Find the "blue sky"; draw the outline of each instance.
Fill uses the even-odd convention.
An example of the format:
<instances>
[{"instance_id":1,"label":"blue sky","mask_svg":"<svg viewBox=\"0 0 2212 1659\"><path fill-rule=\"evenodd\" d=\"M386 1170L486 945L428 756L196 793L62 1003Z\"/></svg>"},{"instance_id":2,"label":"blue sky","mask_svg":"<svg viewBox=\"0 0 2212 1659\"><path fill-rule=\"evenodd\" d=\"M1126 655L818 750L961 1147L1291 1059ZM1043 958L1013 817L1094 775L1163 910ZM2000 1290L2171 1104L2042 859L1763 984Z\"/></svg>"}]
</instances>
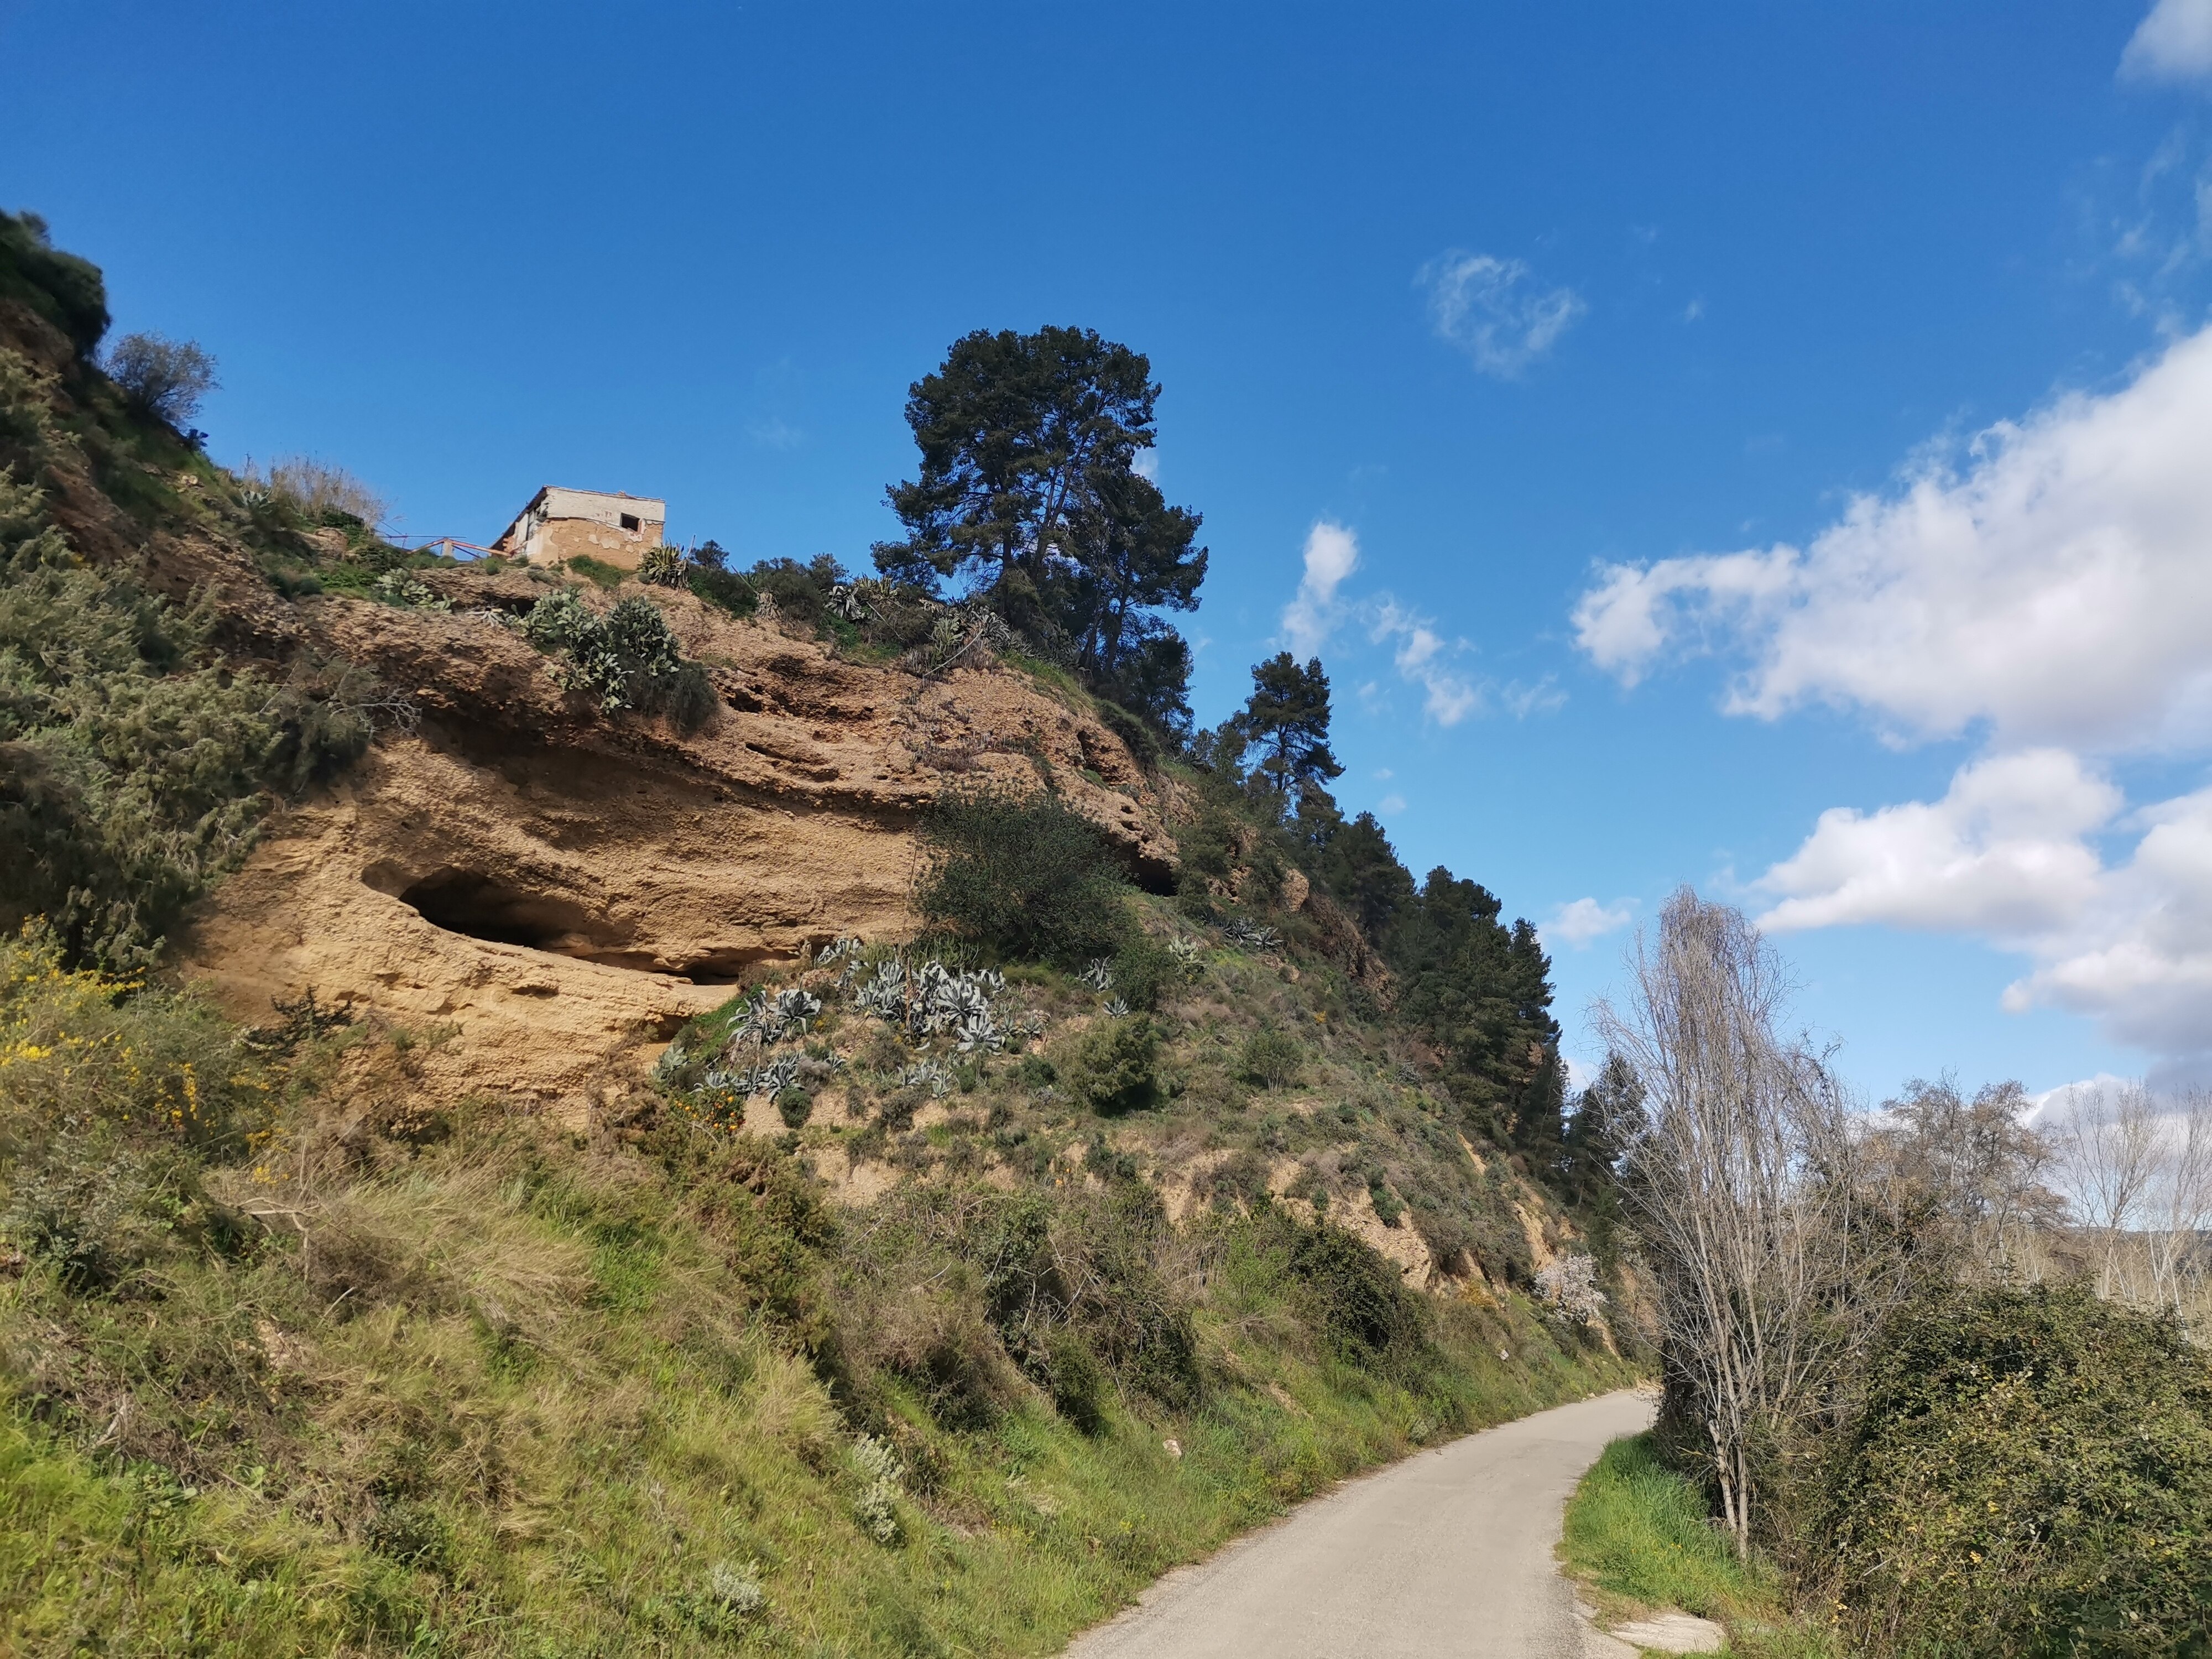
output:
<instances>
[{"instance_id":1,"label":"blue sky","mask_svg":"<svg viewBox=\"0 0 2212 1659\"><path fill-rule=\"evenodd\" d=\"M2100 1072L2196 1073L2212 1048L2212 514L2190 447L2212 459L2212 362L2195 352L2212 293L2212 0L2028 5L1401 7L156 6L0 3L9 82L0 195L106 269L118 325L198 338L220 356L223 385L201 418L222 459L307 452L345 464L392 499L399 530L485 538L546 481L665 495L677 536L714 536L744 557L830 551L856 566L890 526L883 487L913 471L903 392L967 329L1080 322L1148 352L1162 384L1159 482L1205 515L1212 574L1195 618L1203 719L1242 700L1249 664L1287 641L1319 649L1336 684L1346 805L1377 810L1415 870L1445 862L1547 927L1571 1053L1589 1057L1583 1006L1616 981L1628 929L1682 881L1771 917L1805 983L1799 1007L1869 1097L1939 1070L2045 1088Z\"/></svg>"}]
</instances>

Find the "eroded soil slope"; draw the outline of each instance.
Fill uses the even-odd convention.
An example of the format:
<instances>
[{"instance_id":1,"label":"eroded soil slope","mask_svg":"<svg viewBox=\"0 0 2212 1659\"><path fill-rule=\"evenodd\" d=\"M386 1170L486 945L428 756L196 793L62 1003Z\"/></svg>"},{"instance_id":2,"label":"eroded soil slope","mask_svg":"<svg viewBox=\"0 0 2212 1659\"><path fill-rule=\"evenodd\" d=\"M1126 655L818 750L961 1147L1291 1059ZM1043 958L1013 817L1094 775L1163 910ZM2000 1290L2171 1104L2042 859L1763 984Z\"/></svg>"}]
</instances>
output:
<instances>
[{"instance_id":1,"label":"eroded soil slope","mask_svg":"<svg viewBox=\"0 0 2212 1659\"><path fill-rule=\"evenodd\" d=\"M383 739L338 787L276 817L246 868L224 883L182 945L181 964L247 1018L312 987L321 1000L374 1010L432 1038L421 1066L426 1085L583 1104L633 1076L636 1062L688 1016L720 1001L748 963L789 959L843 933L878 939L907 934L915 813L946 786L997 779L1030 787L1045 775L1104 828L1139 879L1157 886L1172 873L1159 798L1121 740L1078 706L1019 672L993 665L933 678L842 659L819 642L716 611L690 593L647 590L693 658L706 665L724 707L706 728L686 737L655 719L605 713L556 684L550 662L503 623L553 589L531 574L461 570L423 573L454 609L448 613L324 596L267 613L293 640L369 665L422 710L418 731ZM204 583L224 550L212 544L190 549Z\"/></svg>"}]
</instances>

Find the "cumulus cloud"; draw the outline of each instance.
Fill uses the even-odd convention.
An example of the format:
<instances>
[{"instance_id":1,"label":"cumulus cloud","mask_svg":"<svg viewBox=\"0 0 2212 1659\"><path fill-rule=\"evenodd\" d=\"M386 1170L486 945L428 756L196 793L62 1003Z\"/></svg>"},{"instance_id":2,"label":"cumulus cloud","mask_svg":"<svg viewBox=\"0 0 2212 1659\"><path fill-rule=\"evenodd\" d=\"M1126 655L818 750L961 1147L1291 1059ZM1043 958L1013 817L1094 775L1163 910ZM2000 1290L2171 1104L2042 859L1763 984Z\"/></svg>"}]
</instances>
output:
<instances>
[{"instance_id":1,"label":"cumulus cloud","mask_svg":"<svg viewBox=\"0 0 2212 1659\"><path fill-rule=\"evenodd\" d=\"M1983 933L2004 940L2032 941L2075 923L2094 902L2103 873L2098 854L2083 838L2112 821L2124 805L2120 793L2065 750L2042 749L1978 762L1959 770L1941 801L1905 803L1864 814L1849 807L1828 810L1796 854L1770 869L1756 884L1780 899L1759 921L1761 927L1781 931L1864 922Z\"/></svg>"},{"instance_id":2,"label":"cumulus cloud","mask_svg":"<svg viewBox=\"0 0 2212 1659\"><path fill-rule=\"evenodd\" d=\"M1958 469L1923 465L1889 494L1862 496L1809 544L1601 568L1572 613L1578 643L1596 664L1630 684L1668 657L1714 650L1746 659L1724 706L1770 719L1811 702L1862 708L1901 737L1950 736L1985 721L2000 747L2053 743L2091 750L2197 745L2212 732L2212 468L2205 460L2212 419L2212 329L2176 343L2126 386L2104 395L2068 395L2022 422L2002 422L1977 436Z\"/></svg>"},{"instance_id":3,"label":"cumulus cloud","mask_svg":"<svg viewBox=\"0 0 2212 1659\"><path fill-rule=\"evenodd\" d=\"M1577 949L1584 948L1594 940L1628 926L1632 915L1627 903L1607 907L1591 897L1584 896L1561 906L1550 919L1540 924L1539 933L1547 945L1558 941Z\"/></svg>"},{"instance_id":4,"label":"cumulus cloud","mask_svg":"<svg viewBox=\"0 0 2212 1659\"><path fill-rule=\"evenodd\" d=\"M2212 0L2158 0L2127 43L2122 56L2119 70L2124 77L2154 81L2182 81L2212 77Z\"/></svg>"},{"instance_id":5,"label":"cumulus cloud","mask_svg":"<svg viewBox=\"0 0 2212 1659\"><path fill-rule=\"evenodd\" d=\"M2203 756L2212 745L2212 329L2177 340L2118 389L2062 397L2033 416L1984 431L1949 465L1919 463L1891 490L1856 498L1810 543L1601 568L1573 611L1578 644L1594 662L1630 685L1663 662L1707 653L1735 663L1723 708L1766 720L1818 704L1861 710L1894 743L1979 733L1984 753L1958 769L1941 799L1823 812L1800 847L1753 884L1771 902L1761 923L1778 931L1868 923L1975 935L2029 958L2029 969L2004 994L2008 1008L2059 1007L2095 1018L2110 1039L2148 1049L2166 1066L2212 1074L2212 788L2130 809L2101 759L2131 753Z\"/></svg>"},{"instance_id":6,"label":"cumulus cloud","mask_svg":"<svg viewBox=\"0 0 2212 1659\"><path fill-rule=\"evenodd\" d=\"M1347 527L1325 519L1316 521L1304 543L1303 574L1297 593L1283 612L1282 629L1293 651L1310 657L1319 651L1339 620L1338 590L1358 566L1359 554L1356 533Z\"/></svg>"},{"instance_id":7,"label":"cumulus cloud","mask_svg":"<svg viewBox=\"0 0 2212 1659\"><path fill-rule=\"evenodd\" d=\"M2212 1059L2212 789L2155 805L2135 815L2146 830L2126 861L2102 872L2095 902L2081 923L2037 943L2037 969L2007 989L2004 1004L2016 1012L2042 1004L2095 1016L2110 1036L2122 1042L2190 1061L2201 1072Z\"/></svg>"},{"instance_id":8,"label":"cumulus cloud","mask_svg":"<svg viewBox=\"0 0 2212 1659\"><path fill-rule=\"evenodd\" d=\"M1546 353L1587 309L1585 302L1570 288L1543 288L1523 261L1452 249L1422 265L1415 282L1427 292L1430 318L1437 335L1465 352L1480 372L1500 379L1514 379Z\"/></svg>"},{"instance_id":9,"label":"cumulus cloud","mask_svg":"<svg viewBox=\"0 0 2212 1659\"><path fill-rule=\"evenodd\" d=\"M1942 799L1892 805L1870 813L1830 810L1793 856L1771 867L1754 884L1778 899L1759 921L1777 932L1863 922L1979 936L2032 957L2033 968L2006 989L2003 1006L2016 1012L2052 1006L2094 1018L2111 1040L2144 1048L2195 1072L2212 1065L2212 788L2126 812L2118 790L2065 751L2042 750L1979 760L1959 770ZM2118 836L2124 855L2109 861L2098 849L2100 836Z\"/></svg>"}]
</instances>

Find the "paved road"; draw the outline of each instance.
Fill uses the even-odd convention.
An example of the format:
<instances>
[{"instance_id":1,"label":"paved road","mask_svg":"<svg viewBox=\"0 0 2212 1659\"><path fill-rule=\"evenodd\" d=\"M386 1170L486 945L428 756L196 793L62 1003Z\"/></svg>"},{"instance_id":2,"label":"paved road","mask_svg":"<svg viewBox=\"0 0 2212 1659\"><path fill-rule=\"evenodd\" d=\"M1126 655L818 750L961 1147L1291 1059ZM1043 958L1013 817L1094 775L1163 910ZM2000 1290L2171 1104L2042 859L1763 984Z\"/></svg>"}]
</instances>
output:
<instances>
[{"instance_id":1,"label":"paved road","mask_svg":"<svg viewBox=\"0 0 2212 1659\"><path fill-rule=\"evenodd\" d=\"M1206 1563L1169 1575L1120 1618L1078 1638L1066 1659L1580 1659L1585 1649L1569 1584L1558 1575L1553 1554L1565 1497L1609 1439L1648 1427L1654 1409L1650 1401L1625 1391L1546 1412L1423 1453L1307 1504L1278 1524L1230 1547Z\"/></svg>"}]
</instances>

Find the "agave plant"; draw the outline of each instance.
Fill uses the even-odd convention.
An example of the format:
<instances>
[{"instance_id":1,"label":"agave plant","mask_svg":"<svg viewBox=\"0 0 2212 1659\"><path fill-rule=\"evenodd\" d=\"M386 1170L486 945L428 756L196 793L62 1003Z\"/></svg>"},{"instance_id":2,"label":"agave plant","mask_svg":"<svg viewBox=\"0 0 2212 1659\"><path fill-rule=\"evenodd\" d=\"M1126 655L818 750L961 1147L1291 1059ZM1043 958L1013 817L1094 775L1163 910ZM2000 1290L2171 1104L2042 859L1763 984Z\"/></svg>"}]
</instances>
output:
<instances>
[{"instance_id":1,"label":"agave plant","mask_svg":"<svg viewBox=\"0 0 2212 1659\"><path fill-rule=\"evenodd\" d=\"M1232 919L1223 926L1224 937L1232 945L1249 949L1264 951L1278 949L1282 939L1275 928L1239 919Z\"/></svg>"},{"instance_id":2,"label":"agave plant","mask_svg":"<svg viewBox=\"0 0 2212 1659\"><path fill-rule=\"evenodd\" d=\"M856 587L853 584L840 583L833 586L830 597L830 608L834 615L849 623L858 623L868 620L872 614Z\"/></svg>"},{"instance_id":3,"label":"agave plant","mask_svg":"<svg viewBox=\"0 0 2212 1659\"><path fill-rule=\"evenodd\" d=\"M647 583L678 588L684 585L687 574L684 556L678 549L664 544L647 550L641 561L637 570L641 579Z\"/></svg>"},{"instance_id":4,"label":"agave plant","mask_svg":"<svg viewBox=\"0 0 2212 1659\"><path fill-rule=\"evenodd\" d=\"M728 1048L750 1041L758 1048L781 1042L789 1036L805 1034L823 1009L820 999L800 988L791 988L771 995L764 987L741 1005L729 1028Z\"/></svg>"},{"instance_id":5,"label":"agave plant","mask_svg":"<svg viewBox=\"0 0 2212 1659\"><path fill-rule=\"evenodd\" d=\"M957 1079L951 1069L941 1060L926 1059L907 1068L901 1077L902 1085L908 1086L919 1086L927 1090L933 1099L941 1099L957 1086Z\"/></svg>"},{"instance_id":6,"label":"agave plant","mask_svg":"<svg viewBox=\"0 0 2212 1659\"><path fill-rule=\"evenodd\" d=\"M1101 957L1093 960L1078 977L1082 983L1102 995L1112 987L1112 980L1109 958Z\"/></svg>"},{"instance_id":7,"label":"agave plant","mask_svg":"<svg viewBox=\"0 0 2212 1659\"><path fill-rule=\"evenodd\" d=\"M372 591L379 599L398 607L437 611L451 611L450 603L439 596L425 584L404 570L393 569L379 575L372 585Z\"/></svg>"},{"instance_id":8,"label":"agave plant","mask_svg":"<svg viewBox=\"0 0 2212 1659\"><path fill-rule=\"evenodd\" d=\"M907 975L903 963L895 958L878 963L874 974L852 991L855 1006L880 1018L902 1024L905 1018L907 997Z\"/></svg>"},{"instance_id":9,"label":"agave plant","mask_svg":"<svg viewBox=\"0 0 2212 1659\"><path fill-rule=\"evenodd\" d=\"M919 1043L949 1036L963 1052L999 1051L1017 1036L1027 1034L1023 1022L1001 1023L993 1005L1006 988L1004 975L993 969L952 970L933 957L910 969L896 958L878 964L874 974L853 990L854 1003L860 1009L901 1027L907 1038Z\"/></svg>"},{"instance_id":10,"label":"agave plant","mask_svg":"<svg viewBox=\"0 0 2212 1659\"><path fill-rule=\"evenodd\" d=\"M1196 979L1203 970L1202 948L1195 939L1177 937L1170 943L1167 950L1185 979Z\"/></svg>"}]
</instances>

